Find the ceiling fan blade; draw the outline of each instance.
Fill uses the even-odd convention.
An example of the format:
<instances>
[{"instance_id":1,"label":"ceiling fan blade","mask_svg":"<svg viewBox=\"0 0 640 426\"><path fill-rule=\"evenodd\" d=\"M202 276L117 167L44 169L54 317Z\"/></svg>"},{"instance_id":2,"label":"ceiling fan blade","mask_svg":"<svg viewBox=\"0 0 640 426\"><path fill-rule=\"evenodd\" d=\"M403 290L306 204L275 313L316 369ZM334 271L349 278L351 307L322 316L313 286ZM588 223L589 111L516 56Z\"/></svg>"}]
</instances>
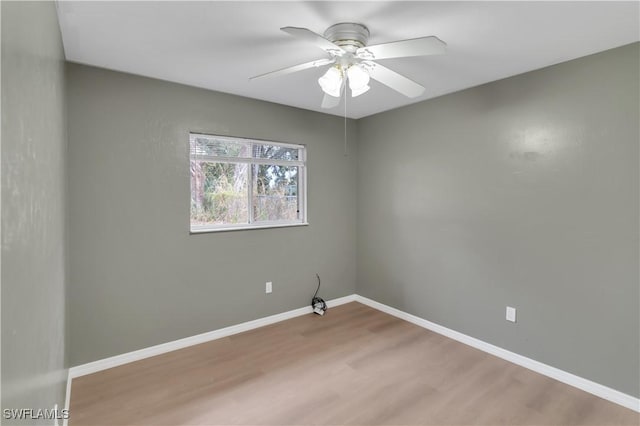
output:
<instances>
[{"instance_id":1,"label":"ceiling fan blade","mask_svg":"<svg viewBox=\"0 0 640 426\"><path fill-rule=\"evenodd\" d=\"M334 97L329 95L325 93L322 102L321 107L324 109L330 109L335 107L339 105L340 101L340 98Z\"/></svg>"},{"instance_id":2,"label":"ceiling fan blade","mask_svg":"<svg viewBox=\"0 0 640 426\"><path fill-rule=\"evenodd\" d=\"M423 86L377 63L365 61L370 77L408 97L413 98L417 97L423 94L425 90Z\"/></svg>"},{"instance_id":3,"label":"ceiling fan blade","mask_svg":"<svg viewBox=\"0 0 640 426\"><path fill-rule=\"evenodd\" d=\"M445 53L446 47L446 43L433 36L419 38L399 41L382 44L367 46L360 48L356 51L356 56L365 59L380 59L434 55Z\"/></svg>"},{"instance_id":4,"label":"ceiling fan blade","mask_svg":"<svg viewBox=\"0 0 640 426\"><path fill-rule=\"evenodd\" d=\"M248 79L252 80L265 77L274 77L293 73L314 67L318 67L334 63L336 59L322 59L313 61L293 66L288 67L274 71L255 76Z\"/></svg>"},{"instance_id":5,"label":"ceiling fan blade","mask_svg":"<svg viewBox=\"0 0 640 426\"><path fill-rule=\"evenodd\" d=\"M290 27L282 27L281 30L301 40L305 40L314 44L329 53L336 54L346 53L342 48L328 40L322 36L306 28Z\"/></svg>"}]
</instances>

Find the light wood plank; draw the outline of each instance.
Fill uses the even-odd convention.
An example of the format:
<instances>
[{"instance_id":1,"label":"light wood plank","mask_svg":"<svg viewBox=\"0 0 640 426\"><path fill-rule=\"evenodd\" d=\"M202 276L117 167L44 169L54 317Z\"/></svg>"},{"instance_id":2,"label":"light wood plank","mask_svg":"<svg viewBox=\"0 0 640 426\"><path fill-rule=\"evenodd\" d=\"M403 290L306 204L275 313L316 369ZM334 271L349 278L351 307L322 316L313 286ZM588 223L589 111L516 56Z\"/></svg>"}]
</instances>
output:
<instances>
[{"instance_id":1,"label":"light wood plank","mask_svg":"<svg viewBox=\"0 0 640 426\"><path fill-rule=\"evenodd\" d=\"M323 318L312 314L74 379L72 384L70 425L400 425L639 425L640 414L358 303L354 302L330 309Z\"/></svg>"}]
</instances>

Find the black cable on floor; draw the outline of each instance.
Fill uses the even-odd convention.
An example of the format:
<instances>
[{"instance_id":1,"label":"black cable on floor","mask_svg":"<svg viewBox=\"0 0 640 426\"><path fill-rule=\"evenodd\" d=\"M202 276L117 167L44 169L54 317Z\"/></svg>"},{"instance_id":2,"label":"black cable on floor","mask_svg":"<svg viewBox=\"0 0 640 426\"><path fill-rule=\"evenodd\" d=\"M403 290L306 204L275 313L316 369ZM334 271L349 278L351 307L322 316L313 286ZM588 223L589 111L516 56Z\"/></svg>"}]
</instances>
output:
<instances>
[{"instance_id":1,"label":"black cable on floor","mask_svg":"<svg viewBox=\"0 0 640 426\"><path fill-rule=\"evenodd\" d=\"M315 273L318 281L318 285L315 293L312 299L311 304L312 309L313 307L313 312L319 315L323 315L328 308L326 302L320 297L318 297L318 293L321 285L321 280L319 274Z\"/></svg>"}]
</instances>

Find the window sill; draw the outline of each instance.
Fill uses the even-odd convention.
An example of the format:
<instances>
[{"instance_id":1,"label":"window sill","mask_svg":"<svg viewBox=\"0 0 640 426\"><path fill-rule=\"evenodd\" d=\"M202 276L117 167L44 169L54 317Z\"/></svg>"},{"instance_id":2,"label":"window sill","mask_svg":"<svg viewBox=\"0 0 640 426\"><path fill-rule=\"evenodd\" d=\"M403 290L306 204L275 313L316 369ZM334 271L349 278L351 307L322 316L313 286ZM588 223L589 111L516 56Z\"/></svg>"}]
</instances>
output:
<instances>
[{"instance_id":1,"label":"window sill","mask_svg":"<svg viewBox=\"0 0 640 426\"><path fill-rule=\"evenodd\" d=\"M192 235L208 233L251 230L262 229L279 228L292 227L307 226L310 224L307 222L300 222L296 223L274 224L253 225L235 226L215 228L191 229L190 234Z\"/></svg>"}]
</instances>

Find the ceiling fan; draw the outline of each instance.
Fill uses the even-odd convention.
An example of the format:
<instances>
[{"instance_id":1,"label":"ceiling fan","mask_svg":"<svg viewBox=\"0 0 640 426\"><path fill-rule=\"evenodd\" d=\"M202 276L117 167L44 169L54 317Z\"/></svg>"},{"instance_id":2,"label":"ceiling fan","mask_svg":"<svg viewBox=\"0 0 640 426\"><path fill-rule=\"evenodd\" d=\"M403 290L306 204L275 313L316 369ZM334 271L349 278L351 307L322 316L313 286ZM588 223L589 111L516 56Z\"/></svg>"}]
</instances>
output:
<instances>
[{"instance_id":1,"label":"ceiling fan","mask_svg":"<svg viewBox=\"0 0 640 426\"><path fill-rule=\"evenodd\" d=\"M333 108L339 104L342 91L346 92L347 81L353 98L370 90L369 82L371 78L410 98L419 97L426 89L421 85L398 73L374 61L382 59L421 56L441 54L445 53L446 43L434 36L424 37L368 46L369 31L366 26L356 23L339 23L329 27L322 36L306 28L284 27L281 30L297 38L313 44L326 52L328 57L263 74L250 78L250 80L268 77L280 76L312 68L331 66L317 81L325 94L322 103L322 108Z\"/></svg>"}]
</instances>

